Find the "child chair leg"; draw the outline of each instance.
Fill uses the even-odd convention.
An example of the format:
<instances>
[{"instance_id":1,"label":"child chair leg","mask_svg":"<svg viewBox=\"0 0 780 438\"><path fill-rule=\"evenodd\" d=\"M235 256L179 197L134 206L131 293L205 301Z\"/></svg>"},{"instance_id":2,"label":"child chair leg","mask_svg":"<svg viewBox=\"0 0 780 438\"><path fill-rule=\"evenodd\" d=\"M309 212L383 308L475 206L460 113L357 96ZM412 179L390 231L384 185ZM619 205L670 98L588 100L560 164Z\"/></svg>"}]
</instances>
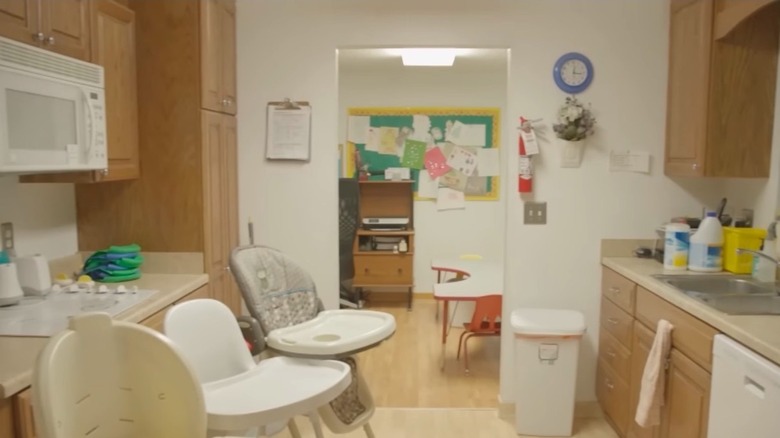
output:
<instances>
[{"instance_id":1,"label":"child chair leg","mask_svg":"<svg viewBox=\"0 0 780 438\"><path fill-rule=\"evenodd\" d=\"M460 335L459 340L458 349L456 357L459 360L464 336L470 332L467 331L465 331Z\"/></svg>"},{"instance_id":2,"label":"child chair leg","mask_svg":"<svg viewBox=\"0 0 780 438\"><path fill-rule=\"evenodd\" d=\"M291 418L288 423L288 428L292 437L293 438L302 438L300 432L294 419L292 418Z\"/></svg>"},{"instance_id":3,"label":"child chair leg","mask_svg":"<svg viewBox=\"0 0 780 438\"><path fill-rule=\"evenodd\" d=\"M465 337L464 342L463 340L464 350L464 360L465 372L468 373L470 372L468 358L468 350L467 343L469 339L473 337L473 334L469 334L469 336Z\"/></svg>"},{"instance_id":4,"label":"child chair leg","mask_svg":"<svg viewBox=\"0 0 780 438\"><path fill-rule=\"evenodd\" d=\"M375 436L370 424L371 423L366 423L363 427L366 434L367 438L375 438Z\"/></svg>"}]
</instances>

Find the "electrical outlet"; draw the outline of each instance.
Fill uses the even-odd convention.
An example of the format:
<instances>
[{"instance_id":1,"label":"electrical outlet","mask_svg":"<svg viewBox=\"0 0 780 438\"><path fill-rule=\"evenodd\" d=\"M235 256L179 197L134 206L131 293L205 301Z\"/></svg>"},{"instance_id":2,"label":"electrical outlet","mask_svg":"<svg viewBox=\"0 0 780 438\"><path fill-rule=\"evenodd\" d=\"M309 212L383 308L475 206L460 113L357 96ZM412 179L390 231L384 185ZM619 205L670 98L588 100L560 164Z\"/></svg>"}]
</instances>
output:
<instances>
[{"instance_id":1,"label":"electrical outlet","mask_svg":"<svg viewBox=\"0 0 780 438\"><path fill-rule=\"evenodd\" d=\"M543 225L547 223L546 219L547 215L547 202L524 202L524 224Z\"/></svg>"},{"instance_id":2,"label":"electrical outlet","mask_svg":"<svg viewBox=\"0 0 780 438\"><path fill-rule=\"evenodd\" d=\"M2 250L6 251L9 255L13 253L14 247L14 236L13 225L11 222L8 222L0 224L0 241L2 244Z\"/></svg>"}]
</instances>

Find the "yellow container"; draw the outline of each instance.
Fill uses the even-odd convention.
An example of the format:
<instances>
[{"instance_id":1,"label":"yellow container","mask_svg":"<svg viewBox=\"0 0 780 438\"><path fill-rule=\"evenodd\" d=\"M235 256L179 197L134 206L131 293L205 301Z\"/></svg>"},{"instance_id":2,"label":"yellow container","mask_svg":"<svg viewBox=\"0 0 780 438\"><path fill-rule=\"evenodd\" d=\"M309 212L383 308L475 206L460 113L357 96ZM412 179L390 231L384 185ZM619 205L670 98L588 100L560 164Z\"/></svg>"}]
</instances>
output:
<instances>
[{"instance_id":1,"label":"yellow container","mask_svg":"<svg viewBox=\"0 0 780 438\"><path fill-rule=\"evenodd\" d=\"M724 227L723 266L724 270L737 274L748 274L752 272L753 255L749 254L736 254L738 248L743 249L760 250L763 241L767 233L765 229L753 228L746 228Z\"/></svg>"}]
</instances>

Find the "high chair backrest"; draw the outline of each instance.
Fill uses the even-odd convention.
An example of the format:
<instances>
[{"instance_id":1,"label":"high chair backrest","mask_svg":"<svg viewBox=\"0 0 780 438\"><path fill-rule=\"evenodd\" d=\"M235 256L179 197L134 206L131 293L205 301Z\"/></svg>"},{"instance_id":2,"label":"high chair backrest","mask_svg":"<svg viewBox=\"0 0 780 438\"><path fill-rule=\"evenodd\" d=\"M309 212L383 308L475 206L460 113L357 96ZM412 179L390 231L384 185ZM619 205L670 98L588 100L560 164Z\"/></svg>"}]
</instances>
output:
<instances>
[{"instance_id":1,"label":"high chair backrest","mask_svg":"<svg viewBox=\"0 0 780 438\"><path fill-rule=\"evenodd\" d=\"M206 415L202 390L192 370L169 340L160 334L144 326L114 321L106 313L90 313L72 317L66 330L52 337L37 359L32 380L34 415L38 438L67 438L87 436L91 438L120 438L140 437L193 438L206 436Z\"/></svg>"},{"instance_id":2,"label":"high chair backrest","mask_svg":"<svg viewBox=\"0 0 780 438\"><path fill-rule=\"evenodd\" d=\"M267 334L276 329L287 327L311 320L323 309L317 294L315 283L307 271L285 254L273 248L258 245L236 247L231 254L229 264L251 316L258 320L263 331Z\"/></svg>"},{"instance_id":3,"label":"high chair backrest","mask_svg":"<svg viewBox=\"0 0 780 438\"><path fill-rule=\"evenodd\" d=\"M502 310L502 295L489 295L475 299L475 309L472 317L471 326L473 331L497 331L499 328L496 321L501 318Z\"/></svg>"},{"instance_id":4,"label":"high chair backrest","mask_svg":"<svg viewBox=\"0 0 780 438\"><path fill-rule=\"evenodd\" d=\"M177 346L182 355L189 361L201 383L205 383L230 377L252 369L255 363L241 333L240 328L234 315L226 305L219 301L211 299L195 299L175 305L166 314L164 324L164 332Z\"/></svg>"}]
</instances>

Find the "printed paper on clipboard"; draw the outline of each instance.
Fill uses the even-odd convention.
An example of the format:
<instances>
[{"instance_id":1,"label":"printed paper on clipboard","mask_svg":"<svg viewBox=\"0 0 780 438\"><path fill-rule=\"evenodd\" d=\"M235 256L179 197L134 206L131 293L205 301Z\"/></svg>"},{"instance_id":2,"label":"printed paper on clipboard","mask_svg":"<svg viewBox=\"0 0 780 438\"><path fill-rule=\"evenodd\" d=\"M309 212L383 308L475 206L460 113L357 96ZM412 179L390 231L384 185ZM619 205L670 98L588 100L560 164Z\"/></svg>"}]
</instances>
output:
<instances>
[{"instance_id":1,"label":"printed paper on clipboard","mask_svg":"<svg viewBox=\"0 0 780 438\"><path fill-rule=\"evenodd\" d=\"M266 159L273 160L299 160L308 161L310 157L311 123L311 108L308 103L300 102L292 102L288 100L284 102L271 102L267 106Z\"/></svg>"}]
</instances>

